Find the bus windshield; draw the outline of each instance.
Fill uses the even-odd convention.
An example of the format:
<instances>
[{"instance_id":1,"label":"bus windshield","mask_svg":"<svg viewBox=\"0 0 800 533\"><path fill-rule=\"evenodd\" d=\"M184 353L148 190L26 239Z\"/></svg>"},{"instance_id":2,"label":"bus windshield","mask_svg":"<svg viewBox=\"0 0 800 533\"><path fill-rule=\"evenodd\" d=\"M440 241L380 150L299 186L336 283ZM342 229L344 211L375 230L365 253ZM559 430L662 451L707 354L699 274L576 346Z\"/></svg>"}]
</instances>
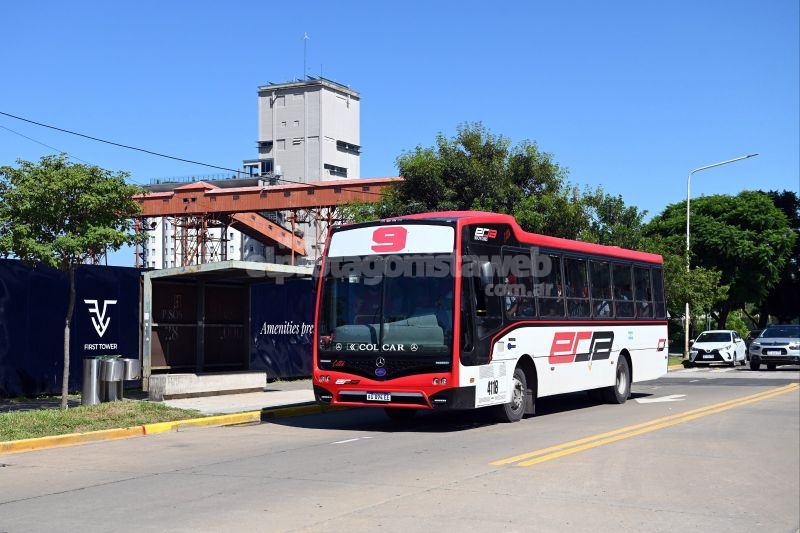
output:
<instances>
[{"instance_id":1,"label":"bus windshield","mask_svg":"<svg viewBox=\"0 0 800 533\"><path fill-rule=\"evenodd\" d=\"M367 274L352 271L346 274L337 268L329 269L323 280L319 322L320 350L333 354L338 351L422 356L448 353L452 346L454 277L444 269L426 277L424 258L407 257L390 259L372 258Z\"/></svg>"}]
</instances>

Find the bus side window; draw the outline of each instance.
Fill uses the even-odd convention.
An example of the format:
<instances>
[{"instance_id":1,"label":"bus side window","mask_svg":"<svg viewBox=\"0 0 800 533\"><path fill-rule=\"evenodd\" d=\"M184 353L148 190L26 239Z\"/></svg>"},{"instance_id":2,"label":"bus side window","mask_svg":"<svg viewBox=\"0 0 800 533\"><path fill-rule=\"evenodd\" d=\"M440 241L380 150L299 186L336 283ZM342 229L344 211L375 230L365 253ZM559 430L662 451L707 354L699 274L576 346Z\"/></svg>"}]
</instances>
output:
<instances>
[{"instance_id":1,"label":"bus side window","mask_svg":"<svg viewBox=\"0 0 800 533\"><path fill-rule=\"evenodd\" d=\"M614 264L612 267L612 274L614 294L615 311L618 318L630 318L634 317L634 313L632 283L632 268L628 265Z\"/></svg>"},{"instance_id":2,"label":"bus side window","mask_svg":"<svg viewBox=\"0 0 800 533\"><path fill-rule=\"evenodd\" d=\"M666 318L666 311L664 295L663 274L663 270L659 268L652 269L653 283L653 298L655 305L655 318Z\"/></svg>"},{"instance_id":3,"label":"bus side window","mask_svg":"<svg viewBox=\"0 0 800 533\"><path fill-rule=\"evenodd\" d=\"M567 299L567 308L569 317L585 318L590 316L588 285L587 266L587 261L574 258L565 258L564 263L564 267L566 286L565 290Z\"/></svg>"},{"instance_id":4,"label":"bus side window","mask_svg":"<svg viewBox=\"0 0 800 533\"><path fill-rule=\"evenodd\" d=\"M636 309L636 316L644 318L653 318L653 308L652 293L650 279L650 269L642 267L634 267L634 274L635 297Z\"/></svg>"},{"instance_id":5,"label":"bus side window","mask_svg":"<svg viewBox=\"0 0 800 533\"><path fill-rule=\"evenodd\" d=\"M480 271L480 275L474 277L475 321L479 338L484 338L502 324L502 299L491 291L492 287L497 287L500 278L495 273L493 264L487 261L479 264Z\"/></svg>"},{"instance_id":6,"label":"bus side window","mask_svg":"<svg viewBox=\"0 0 800 533\"><path fill-rule=\"evenodd\" d=\"M613 316L613 311L611 297L611 285L610 266L608 262L590 261L591 296L593 311L595 317L609 317Z\"/></svg>"},{"instance_id":7,"label":"bus side window","mask_svg":"<svg viewBox=\"0 0 800 533\"><path fill-rule=\"evenodd\" d=\"M565 314L565 305L561 267L561 257L557 255L548 255L549 261L549 268L539 270L540 265L536 265L535 272L539 280L535 293L537 298L540 318L563 318ZM545 266L546 262L541 265Z\"/></svg>"},{"instance_id":8,"label":"bus side window","mask_svg":"<svg viewBox=\"0 0 800 533\"><path fill-rule=\"evenodd\" d=\"M474 322L472 318L472 312L471 307L472 296L470 290L470 286L466 278L462 278L461 283L460 314L460 339L462 352L472 352L474 345L473 334L474 326Z\"/></svg>"}]
</instances>

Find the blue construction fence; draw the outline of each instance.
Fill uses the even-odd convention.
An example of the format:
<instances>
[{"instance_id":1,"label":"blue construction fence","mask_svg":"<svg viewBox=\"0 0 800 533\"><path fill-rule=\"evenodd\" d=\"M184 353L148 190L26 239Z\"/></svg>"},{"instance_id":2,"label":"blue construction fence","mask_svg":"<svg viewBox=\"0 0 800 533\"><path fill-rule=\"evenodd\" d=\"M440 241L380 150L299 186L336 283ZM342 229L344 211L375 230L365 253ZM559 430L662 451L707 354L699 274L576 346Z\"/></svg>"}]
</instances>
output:
<instances>
[{"instance_id":1,"label":"blue construction fence","mask_svg":"<svg viewBox=\"0 0 800 533\"><path fill-rule=\"evenodd\" d=\"M30 266L15 260L0 259L0 398L60 393L63 370L63 338L69 292L67 273L41 266ZM82 360L87 357L109 355L136 358L140 357L140 334L141 270L137 268L81 265L76 272L76 302L71 326L69 387L72 392L82 389ZM243 345L249 352L249 364L241 370L264 370L270 379L308 377L311 373L311 350L314 306L313 283L308 278L252 285L250 289L250 340ZM231 354L230 360L248 361L246 354Z\"/></svg>"},{"instance_id":2,"label":"blue construction fence","mask_svg":"<svg viewBox=\"0 0 800 533\"><path fill-rule=\"evenodd\" d=\"M69 294L69 279L65 272L41 266L29 266L17 260L0 259L0 397L34 396L60 393L63 373L64 331ZM80 390L82 377L82 360L87 356L116 355L134 358L139 357L139 311L141 270L134 268L82 265L76 270L76 298L70 334L70 390Z\"/></svg>"}]
</instances>

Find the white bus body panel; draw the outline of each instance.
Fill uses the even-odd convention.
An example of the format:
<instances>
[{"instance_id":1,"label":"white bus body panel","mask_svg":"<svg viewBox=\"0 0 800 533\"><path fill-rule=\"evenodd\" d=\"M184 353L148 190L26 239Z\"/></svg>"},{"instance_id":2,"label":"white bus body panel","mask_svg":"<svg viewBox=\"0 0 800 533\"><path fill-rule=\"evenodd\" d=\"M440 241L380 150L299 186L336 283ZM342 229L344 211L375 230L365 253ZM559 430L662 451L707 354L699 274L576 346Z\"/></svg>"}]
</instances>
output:
<instances>
[{"instance_id":1,"label":"white bus body panel","mask_svg":"<svg viewBox=\"0 0 800 533\"><path fill-rule=\"evenodd\" d=\"M497 338L492 350L492 361L489 365L471 366L460 366L460 386L476 386L476 407L508 403L511 399L511 378L520 358L527 355L533 359L538 376L537 397L541 397L612 386L615 382L616 364L621 352L626 351L631 358L633 383L655 379L667 374L667 325L566 325L558 326L521 326ZM583 354L584 361L575 361L575 354ZM497 381L497 392L489 383ZM609 342L611 333L614 339Z\"/></svg>"}]
</instances>

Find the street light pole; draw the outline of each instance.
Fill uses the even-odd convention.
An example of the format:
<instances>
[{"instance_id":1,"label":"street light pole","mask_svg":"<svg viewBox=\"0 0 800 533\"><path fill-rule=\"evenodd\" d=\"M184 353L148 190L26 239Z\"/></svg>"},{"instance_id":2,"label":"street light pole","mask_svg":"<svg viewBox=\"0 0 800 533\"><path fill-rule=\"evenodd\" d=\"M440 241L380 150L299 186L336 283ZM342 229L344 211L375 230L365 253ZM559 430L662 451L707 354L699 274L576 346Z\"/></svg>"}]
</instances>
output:
<instances>
[{"instance_id":1,"label":"street light pole","mask_svg":"<svg viewBox=\"0 0 800 533\"><path fill-rule=\"evenodd\" d=\"M756 156L759 154L750 154L732 159L697 168L689 172L687 179L686 233L686 269L687 275L690 271L690 190L691 178L694 173ZM684 359L688 359L689 355L689 343L690 317L689 302L685 302L685 332L684 355Z\"/></svg>"}]
</instances>

